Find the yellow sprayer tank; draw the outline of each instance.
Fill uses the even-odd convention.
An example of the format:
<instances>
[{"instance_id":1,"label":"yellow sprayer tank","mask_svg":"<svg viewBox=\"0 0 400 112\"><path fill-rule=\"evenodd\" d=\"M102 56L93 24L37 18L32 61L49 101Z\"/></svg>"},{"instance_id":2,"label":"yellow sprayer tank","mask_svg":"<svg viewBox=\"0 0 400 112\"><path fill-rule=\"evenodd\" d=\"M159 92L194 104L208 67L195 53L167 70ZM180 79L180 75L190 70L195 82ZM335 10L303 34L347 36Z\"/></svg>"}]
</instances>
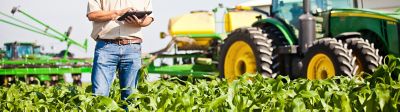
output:
<instances>
[{"instance_id":1,"label":"yellow sprayer tank","mask_svg":"<svg viewBox=\"0 0 400 112\"><path fill-rule=\"evenodd\" d=\"M175 37L175 41L179 50L206 50L209 48L213 39L214 38L205 36L206 37L200 37L192 38L188 36L184 36L186 35L190 35L201 34L201 35L214 34L216 33L215 24L214 14L210 12L200 11L196 11L198 12L192 12L192 13L179 16L171 18L169 22L169 32L171 36Z\"/></svg>"},{"instance_id":2,"label":"yellow sprayer tank","mask_svg":"<svg viewBox=\"0 0 400 112\"><path fill-rule=\"evenodd\" d=\"M260 13L252 11L231 11L225 14L225 31L227 32L231 32L236 29L242 27L250 27L253 23L257 21L257 19L256 17L261 15Z\"/></svg>"},{"instance_id":3,"label":"yellow sprayer tank","mask_svg":"<svg viewBox=\"0 0 400 112\"><path fill-rule=\"evenodd\" d=\"M192 12L192 13L179 16L171 18L169 22L169 31L170 35L175 35L194 34L214 34L215 32L215 23L214 14L209 12L205 12L204 11L200 12Z\"/></svg>"}]
</instances>

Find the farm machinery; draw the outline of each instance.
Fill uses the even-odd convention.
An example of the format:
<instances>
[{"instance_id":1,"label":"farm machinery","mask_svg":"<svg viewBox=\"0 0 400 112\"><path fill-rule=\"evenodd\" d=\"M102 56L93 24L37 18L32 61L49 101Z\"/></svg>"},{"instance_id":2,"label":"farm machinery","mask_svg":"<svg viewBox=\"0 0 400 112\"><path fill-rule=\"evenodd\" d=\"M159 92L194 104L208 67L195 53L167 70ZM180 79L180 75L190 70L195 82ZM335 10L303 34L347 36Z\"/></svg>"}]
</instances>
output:
<instances>
[{"instance_id":1,"label":"farm machinery","mask_svg":"<svg viewBox=\"0 0 400 112\"><path fill-rule=\"evenodd\" d=\"M382 57L388 54L400 56L400 14L394 13L363 9L359 8L356 0L273 0L270 12L263 11L257 8L240 6L235 8L240 12L253 11L260 12L253 15L246 14L235 16L229 16L229 10L224 19L226 33L215 33L215 18L204 16L193 16L196 15L210 15L206 12L202 12L192 13L190 19L182 19L183 16L172 18L169 25L169 34L161 33L161 37L171 36L172 40L165 49L152 53L159 56L157 59L172 58L172 65L162 63L159 65L150 64L149 72L174 75L181 75L185 74L197 76L216 74L230 81L245 73L256 73L261 74L266 77L275 77L278 75L287 75L293 78L304 77L311 80L329 78L338 75L353 77L358 76L363 73L372 73L382 62ZM175 48L175 53L169 54L165 54L171 47ZM261 19L260 13L269 17ZM243 24L237 25L233 25L232 21Z\"/></svg>"},{"instance_id":2,"label":"farm machinery","mask_svg":"<svg viewBox=\"0 0 400 112\"><path fill-rule=\"evenodd\" d=\"M241 28L236 30L228 36L221 48L220 69L220 73L229 80L244 73L259 73L267 77L274 77L277 75L288 75L293 78L304 77L308 79L323 79L332 77L336 75L341 75L353 77L363 72L370 73L382 62L382 56L389 54L400 56L400 14L396 13L389 13L363 9L358 9L357 0L272 0L271 16L266 19L260 20L254 23L252 28ZM252 10L252 8L246 7L242 7L243 9Z\"/></svg>"},{"instance_id":3,"label":"farm machinery","mask_svg":"<svg viewBox=\"0 0 400 112\"><path fill-rule=\"evenodd\" d=\"M231 32L233 29L246 26L250 26L253 22L257 20L257 16L261 17L259 12L250 11L236 10L232 8L225 8L221 5L211 11L193 11L188 14L172 17L169 22L168 33L161 32L160 36L163 40L166 37L171 37L171 40L166 47L157 52L151 53L152 57L148 57L151 59L145 61L149 62L148 69L147 69L149 73L164 74L175 76L185 76L190 75L196 77L200 77L218 74L218 63L219 47L223 40L226 36L226 32ZM223 20L219 18L217 13L221 12L224 12ZM224 25L226 29L219 29L218 25Z\"/></svg>"},{"instance_id":4,"label":"farm machinery","mask_svg":"<svg viewBox=\"0 0 400 112\"><path fill-rule=\"evenodd\" d=\"M57 54L45 54L41 52L41 47L34 43L24 42L13 42L5 43L5 49L0 53L1 58L0 65L0 79L1 85L7 86L16 81L17 80L23 80L31 84L37 84L43 82L45 82L40 84L52 85L56 84L62 77L65 73L71 73L73 80L73 84L81 85L81 73L91 73L91 59L83 59L73 58L73 54L68 50L71 45L74 45L87 50L87 40L82 44L79 43L69 38L72 28L70 27L67 32L63 33L58 31L41 21L35 18L17 7L14 7L11 12L13 14L19 13L24 16L30 19L44 27L44 28L37 27L14 17L10 15L0 12L2 16L9 19L0 18L0 22L14 26L36 33L59 40L59 41L67 43L67 48L59 53Z\"/></svg>"}]
</instances>

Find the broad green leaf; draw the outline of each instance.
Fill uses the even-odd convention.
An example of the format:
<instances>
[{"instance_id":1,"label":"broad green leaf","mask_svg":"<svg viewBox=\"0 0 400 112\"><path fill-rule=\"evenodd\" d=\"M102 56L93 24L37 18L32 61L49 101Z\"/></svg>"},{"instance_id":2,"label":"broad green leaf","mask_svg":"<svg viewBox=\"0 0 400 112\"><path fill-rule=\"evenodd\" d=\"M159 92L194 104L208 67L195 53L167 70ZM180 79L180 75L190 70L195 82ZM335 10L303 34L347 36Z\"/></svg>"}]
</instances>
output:
<instances>
[{"instance_id":1,"label":"broad green leaf","mask_svg":"<svg viewBox=\"0 0 400 112\"><path fill-rule=\"evenodd\" d=\"M296 112L302 112L306 111L306 108L304 103L301 98L295 98L291 104L293 108L293 110L291 111Z\"/></svg>"},{"instance_id":2,"label":"broad green leaf","mask_svg":"<svg viewBox=\"0 0 400 112\"><path fill-rule=\"evenodd\" d=\"M212 101L208 104L208 108L210 109L214 109L219 106L223 104L228 97L228 95L224 95L222 96L221 96Z\"/></svg>"},{"instance_id":3,"label":"broad green leaf","mask_svg":"<svg viewBox=\"0 0 400 112\"><path fill-rule=\"evenodd\" d=\"M110 98L102 96L99 96L97 100L100 102L96 102L94 107L95 107L107 110L115 110L120 109L120 108L116 102Z\"/></svg>"},{"instance_id":4,"label":"broad green leaf","mask_svg":"<svg viewBox=\"0 0 400 112\"><path fill-rule=\"evenodd\" d=\"M317 97L318 95L319 94L315 91L301 91L300 94L303 98L308 98Z\"/></svg>"}]
</instances>

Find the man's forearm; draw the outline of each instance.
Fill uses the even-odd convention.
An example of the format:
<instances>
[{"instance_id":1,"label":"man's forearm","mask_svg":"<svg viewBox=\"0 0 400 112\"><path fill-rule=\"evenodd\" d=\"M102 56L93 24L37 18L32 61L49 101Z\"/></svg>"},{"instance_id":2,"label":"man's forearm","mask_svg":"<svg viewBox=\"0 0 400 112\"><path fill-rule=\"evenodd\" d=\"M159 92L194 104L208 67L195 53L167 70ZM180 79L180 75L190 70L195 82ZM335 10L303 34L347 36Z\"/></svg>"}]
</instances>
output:
<instances>
[{"instance_id":1,"label":"man's forearm","mask_svg":"<svg viewBox=\"0 0 400 112\"><path fill-rule=\"evenodd\" d=\"M147 17L143 20L142 24L139 25L142 27L146 27L150 25L154 20L154 18L152 17Z\"/></svg>"},{"instance_id":2,"label":"man's forearm","mask_svg":"<svg viewBox=\"0 0 400 112\"><path fill-rule=\"evenodd\" d=\"M96 12L92 12L88 14L88 18L90 21L101 22L109 21L113 19L118 16L118 11L94 11Z\"/></svg>"}]
</instances>

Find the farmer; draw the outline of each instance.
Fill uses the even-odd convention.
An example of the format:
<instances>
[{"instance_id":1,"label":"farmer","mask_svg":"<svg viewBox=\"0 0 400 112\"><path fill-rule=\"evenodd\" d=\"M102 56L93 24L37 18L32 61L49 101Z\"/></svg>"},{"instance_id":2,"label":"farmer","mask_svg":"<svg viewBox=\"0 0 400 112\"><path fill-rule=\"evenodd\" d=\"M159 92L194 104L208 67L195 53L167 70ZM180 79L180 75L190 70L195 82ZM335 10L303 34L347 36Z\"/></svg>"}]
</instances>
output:
<instances>
[{"instance_id":1,"label":"farmer","mask_svg":"<svg viewBox=\"0 0 400 112\"><path fill-rule=\"evenodd\" d=\"M119 78L121 89L121 99L124 100L133 92L132 90L137 87L138 72L141 67L141 45L143 36L142 33L141 28L150 25L154 20L151 15L147 15L139 20L136 16L129 17L122 21L118 21L117 18L121 16L128 11L151 11L152 7L151 0L88 0L87 17L93 24L93 28L91 36L96 42L91 80L92 80L92 91L94 95L109 96L110 87L117 73L119 74Z\"/></svg>"}]
</instances>

